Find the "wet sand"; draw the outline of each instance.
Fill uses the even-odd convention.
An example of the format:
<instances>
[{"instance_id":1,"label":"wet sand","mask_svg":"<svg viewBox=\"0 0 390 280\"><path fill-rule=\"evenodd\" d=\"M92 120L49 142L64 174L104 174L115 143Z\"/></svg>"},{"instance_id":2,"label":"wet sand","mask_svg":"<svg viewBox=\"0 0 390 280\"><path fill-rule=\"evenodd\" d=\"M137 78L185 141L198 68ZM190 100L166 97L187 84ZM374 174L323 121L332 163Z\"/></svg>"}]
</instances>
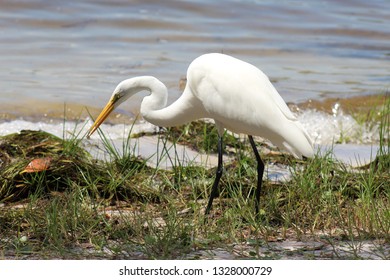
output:
<instances>
[{"instance_id":1,"label":"wet sand","mask_svg":"<svg viewBox=\"0 0 390 280\"><path fill-rule=\"evenodd\" d=\"M59 123L63 122L64 120L69 121L82 121L90 117L94 118L97 117L103 107L90 106L74 103L63 103L41 102L35 100L31 100L25 103L27 104L22 103L10 105L8 104L0 104L0 123L3 122L19 119L30 121L33 129L34 122ZM120 112L114 112L108 117L107 122L112 124L125 123L129 122L130 119L134 119L137 113L133 113L122 110L117 110Z\"/></svg>"},{"instance_id":2,"label":"wet sand","mask_svg":"<svg viewBox=\"0 0 390 280\"><path fill-rule=\"evenodd\" d=\"M25 100L24 102L11 104L0 104L0 123L17 119L21 119L33 122L48 122L48 123L68 121L82 121L90 117L96 118L101 111L103 107L73 103L38 102L33 100ZM335 106L346 114L355 115L360 114L364 115L381 108L390 96L389 91L382 94L378 94L358 96L347 98L329 98L318 100L311 99L304 102L298 103L287 102L290 108L294 113L300 110L312 109L330 114L335 114ZM139 108L141 100L127 101L121 108L119 108L108 117L106 123L111 124L129 123L139 116ZM133 102L135 109L129 110L125 105ZM179 79L178 87L183 88L183 81ZM107 94L107 101L108 101L110 94Z\"/></svg>"},{"instance_id":3,"label":"wet sand","mask_svg":"<svg viewBox=\"0 0 390 280\"><path fill-rule=\"evenodd\" d=\"M380 109L386 103L386 99L390 98L390 92L387 91L382 94L367 95L361 96L356 96L349 98L329 98L322 100L309 100L305 102L298 104L298 108L303 109L312 109L325 112L329 114L335 114L335 110L339 108L346 114L355 115L359 114L364 115L370 114L371 111Z\"/></svg>"}]
</instances>

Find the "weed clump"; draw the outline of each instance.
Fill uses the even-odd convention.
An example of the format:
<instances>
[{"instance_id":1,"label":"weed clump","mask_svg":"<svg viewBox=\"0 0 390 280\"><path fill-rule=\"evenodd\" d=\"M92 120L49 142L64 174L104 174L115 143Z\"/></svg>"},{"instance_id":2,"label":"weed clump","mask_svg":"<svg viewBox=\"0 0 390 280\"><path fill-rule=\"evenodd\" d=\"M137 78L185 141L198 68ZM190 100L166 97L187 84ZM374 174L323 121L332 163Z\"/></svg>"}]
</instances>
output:
<instances>
[{"instance_id":1,"label":"weed clump","mask_svg":"<svg viewBox=\"0 0 390 280\"><path fill-rule=\"evenodd\" d=\"M0 202L15 202L33 195L43 197L58 192L71 191L75 188L85 189L93 197L107 199L124 197L128 198L133 196L142 197L143 192L127 181L129 170L138 170L145 167L144 161L133 157L128 159L120 164L116 163L109 166L105 163L94 160L89 153L79 146L79 140L65 140L43 131L24 130L19 133L11 134L0 138ZM117 177L123 177L123 180L118 180ZM113 184L113 180L120 183ZM147 196L151 196L148 191Z\"/></svg>"},{"instance_id":2,"label":"weed clump","mask_svg":"<svg viewBox=\"0 0 390 280\"><path fill-rule=\"evenodd\" d=\"M0 201L13 201L25 198L29 195L38 192L43 194L53 191L63 191L70 186L68 182L81 183L81 179L78 170L94 167L88 153L76 146L71 149L64 144L64 140L43 131L22 130L21 132L5 136L0 139L0 175L2 183L0 191ZM28 167L35 163L37 165L39 161L45 162L45 166L40 166L35 169L29 170Z\"/></svg>"}]
</instances>

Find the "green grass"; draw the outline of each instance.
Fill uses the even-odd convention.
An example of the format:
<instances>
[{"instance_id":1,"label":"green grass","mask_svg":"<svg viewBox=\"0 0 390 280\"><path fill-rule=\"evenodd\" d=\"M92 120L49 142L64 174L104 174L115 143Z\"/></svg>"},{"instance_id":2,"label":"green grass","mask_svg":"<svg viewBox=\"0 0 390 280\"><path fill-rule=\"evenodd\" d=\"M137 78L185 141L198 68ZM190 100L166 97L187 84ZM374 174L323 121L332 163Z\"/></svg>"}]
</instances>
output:
<instances>
[{"instance_id":1,"label":"green grass","mask_svg":"<svg viewBox=\"0 0 390 280\"><path fill-rule=\"evenodd\" d=\"M1 138L0 146L9 150L2 150L3 162L7 156L10 164L1 164L0 209L0 258L38 258L42 259L61 258L79 259L88 258L134 258L163 259L197 257L189 254L220 247L229 252L240 250L241 258L280 258L283 252L273 251L264 255L265 249L278 240L317 240L336 246L337 242L344 241L350 245L348 258L359 258L358 245L368 240L378 242L378 258L390 259L389 249L381 251L382 245L390 243L389 174L389 117L390 103L388 99L382 111L380 122L380 148L378 156L370 165L354 170L333 159L330 153L304 161L298 161L286 155L263 154L263 159L268 163L284 163L291 169L292 179L285 183L265 181L261 199L261 219L255 219L253 193L256 183L256 167L254 158L246 140L239 140L230 135L226 135L225 147L232 158L231 162L225 164L225 172L220 183L220 196L214 202L210 217L205 220L204 213L214 176L215 169L206 169L196 165L183 166L177 158L172 158L173 170L165 170L148 167L145 160L135 157L128 138L123 144L124 154L118 152L104 134L100 134L111 157L111 162L94 161L79 145L79 137L65 141L42 132L26 132ZM180 143L195 147L205 152L214 152L216 131L212 124L195 122L186 126L169 130L161 135L161 143L168 150L167 139L174 142L173 148ZM30 160L41 156L51 156L54 160L53 166L46 171L35 173L20 173ZM336 250L326 258L345 258ZM306 251L301 251L305 258L317 258ZM33 150L27 140L36 143ZM157 153L164 154L164 148Z\"/></svg>"}]
</instances>

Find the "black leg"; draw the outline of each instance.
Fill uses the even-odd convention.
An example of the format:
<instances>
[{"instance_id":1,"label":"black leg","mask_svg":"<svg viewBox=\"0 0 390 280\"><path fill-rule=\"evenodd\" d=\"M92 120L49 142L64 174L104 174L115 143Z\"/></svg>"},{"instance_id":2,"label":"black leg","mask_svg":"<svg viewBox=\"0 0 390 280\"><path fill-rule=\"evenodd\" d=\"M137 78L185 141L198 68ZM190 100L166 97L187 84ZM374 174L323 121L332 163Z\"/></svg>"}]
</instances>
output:
<instances>
[{"instance_id":1,"label":"black leg","mask_svg":"<svg viewBox=\"0 0 390 280\"><path fill-rule=\"evenodd\" d=\"M222 151L222 136L219 136L218 143L218 148L217 146L218 152L218 164L217 168L216 175L212 188L205 214L208 215L211 209L213 201L214 198L218 196L218 185L223 172Z\"/></svg>"},{"instance_id":2,"label":"black leg","mask_svg":"<svg viewBox=\"0 0 390 280\"><path fill-rule=\"evenodd\" d=\"M259 214L260 200L260 195L264 170L264 164L259 154L252 136L250 135L248 135L249 140L256 158L257 162L257 169L258 175L257 188L255 194L255 212L257 216Z\"/></svg>"}]
</instances>

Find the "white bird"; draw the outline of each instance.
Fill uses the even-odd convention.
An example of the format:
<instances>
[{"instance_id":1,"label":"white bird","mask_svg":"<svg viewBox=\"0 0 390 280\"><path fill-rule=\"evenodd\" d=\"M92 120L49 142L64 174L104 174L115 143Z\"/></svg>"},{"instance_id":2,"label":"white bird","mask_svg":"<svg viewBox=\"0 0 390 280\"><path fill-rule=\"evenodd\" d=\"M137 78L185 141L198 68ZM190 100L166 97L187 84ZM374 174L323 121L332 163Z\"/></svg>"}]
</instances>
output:
<instances>
[{"instance_id":1,"label":"white bird","mask_svg":"<svg viewBox=\"0 0 390 280\"><path fill-rule=\"evenodd\" d=\"M282 98L264 73L253 65L227 55L215 53L201 55L191 63L187 71L187 83L183 93L175 102L166 107L168 94L166 86L156 78L151 76L143 76L127 79L119 83L115 89L108 103L102 111L88 132L88 137L93 133L116 107L138 92L146 90L151 93L142 100L140 111L145 120L159 127L167 127L178 126L200 118L213 118L219 133L218 150L218 167L206 210L206 216L211 208L213 200L218 194L218 184L223 172L222 153L222 137L225 129L238 133L247 134L256 158L258 175L255 196L255 210L257 215L259 211L260 195L264 168L264 164L255 145L252 135L260 136L269 140L279 148L288 152L298 158L305 157L312 157L314 153L312 142L308 134L292 113Z\"/></svg>"}]
</instances>

